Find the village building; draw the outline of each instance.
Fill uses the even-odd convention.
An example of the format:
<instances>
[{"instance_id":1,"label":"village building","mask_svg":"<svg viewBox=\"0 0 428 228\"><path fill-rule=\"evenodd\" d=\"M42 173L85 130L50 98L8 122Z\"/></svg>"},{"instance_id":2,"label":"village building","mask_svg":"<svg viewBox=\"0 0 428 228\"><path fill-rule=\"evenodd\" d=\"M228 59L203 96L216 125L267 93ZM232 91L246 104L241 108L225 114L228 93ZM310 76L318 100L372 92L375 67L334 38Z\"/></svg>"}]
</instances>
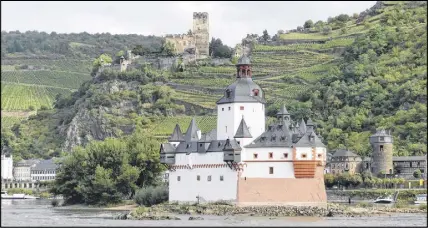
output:
<instances>
[{"instance_id":1,"label":"village building","mask_svg":"<svg viewBox=\"0 0 428 228\"><path fill-rule=\"evenodd\" d=\"M332 156L332 158L327 160L326 170L329 170L325 173L339 174L347 172L351 174L360 173L367 171L376 176L383 175L390 177L401 177L407 179L415 179L414 174L418 169L421 173L421 178L426 179L427 165L427 155L423 156L393 156L393 144L392 135L385 130L379 130L369 138L372 148L372 156L363 158L351 151L342 149L336 150Z\"/></svg>"},{"instance_id":2,"label":"village building","mask_svg":"<svg viewBox=\"0 0 428 228\"><path fill-rule=\"evenodd\" d=\"M35 165L35 167L31 169L31 177L32 181L50 181L55 180L57 168L58 168L58 165L54 163L53 159L48 159L50 160L44 160Z\"/></svg>"},{"instance_id":3,"label":"village building","mask_svg":"<svg viewBox=\"0 0 428 228\"><path fill-rule=\"evenodd\" d=\"M222 98L217 101L217 128L203 135L194 118L184 134L177 123L168 143L160 144L160 160L169 168L169 201L183 202L206 202L224 200L232 202L238 205L285 205L308 206L325 206L327 201L324 183L323 172L326 161L326 148L315 131L314 124L310 118L306 122L302 119L299 124L293 121L285 106L278 112L276 122L266 127L265 95L261 87L252 80L252 70L250 59L245 55L238 59L236 81L227 87Z\"/></svg>"},{"instance_id":4,"label":"village building","mask_svg":"<svg viewBox=\"0 0 428 228\"><path fill-rule=\"evenodd\" d=\"M31 181L31 168L35 167L40 161L40 160L35 159L32 159L28 160L22 160L16 163L13 169L14 180L17 181Z\"/></svg>"}]
</instances>

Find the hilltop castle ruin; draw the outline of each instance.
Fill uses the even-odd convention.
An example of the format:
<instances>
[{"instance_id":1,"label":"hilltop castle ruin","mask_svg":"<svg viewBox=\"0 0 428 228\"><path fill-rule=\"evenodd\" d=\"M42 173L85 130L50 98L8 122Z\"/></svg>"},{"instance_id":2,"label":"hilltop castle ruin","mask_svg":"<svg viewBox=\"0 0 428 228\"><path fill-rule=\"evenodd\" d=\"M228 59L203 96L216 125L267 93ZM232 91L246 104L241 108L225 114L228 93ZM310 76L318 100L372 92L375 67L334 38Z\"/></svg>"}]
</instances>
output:
<instances>
[{"instance_id":1,"label":"hilltop castle ruin","mask_svg":"<svg viewBox=\"0 0 428 228\"><path fill-rule=\"evenodd\" d=\"M166 41L172 43L175 47L176 53L182 53L186 52L191 53L196 55L196 59L203 59L209 57L209 18L207 12L193 12L193 29L191 34L180 35L166 35Z\"/></svg>"}]
</instances>

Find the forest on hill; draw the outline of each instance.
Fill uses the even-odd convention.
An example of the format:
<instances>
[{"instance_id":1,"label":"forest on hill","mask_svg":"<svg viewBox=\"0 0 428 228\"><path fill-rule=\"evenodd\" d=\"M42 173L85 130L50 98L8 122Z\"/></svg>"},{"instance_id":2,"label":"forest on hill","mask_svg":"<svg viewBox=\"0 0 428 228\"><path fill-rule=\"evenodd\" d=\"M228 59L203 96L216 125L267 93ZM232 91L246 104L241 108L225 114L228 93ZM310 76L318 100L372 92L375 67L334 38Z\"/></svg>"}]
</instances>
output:
<instances>
[{"instance_id":1,"label":"forest on hill","mask_svg":"<svg viewBox=\"0 0 428 228\"><path fill-rule=\"evenodd\" d=\"M394 139L394 155L426 155L427 133L426 85L427 53L427 7L426 2L386 2L379 2L371 9L356 15L341 15L317 22L307 21L296 29L285 32L281 30L272 37L265 31L262 35L250 34L242 40L251 47L250 55L253 66L253 79L264 89L268 103L267 112L270 122L280 106L285 103L294 120L311 118L329 150L348 148L363 156L370 155L371 150L368 137L378 128L390 129ZM17 49L37 56L57 54L68 57L70 63L83 56L93 58L84 68L65 64L54 71L66 69L86 75L74 83L69 83L70 79L77 80L70 73L65 77L56 77L43 74L36 75L40 80L34 80L33 76L22 77L29 71L7 71L13 64L2 64L2 88L10 88L8 93L12 93L14 86L24 80L34 84L43 84L44 88L58 89L68 86L68 92L57 96L45 89L47 96L45 103L51 106L37 110L38 114L23 121L14 122L7 128L2 127L1 137L2 149L10 150L18 158L62 156L64 148L76 145L84 146L92 140L103 140L109 137L121 138L141 128L145 132L150 132L159 141L163 141L172 131L176 122L184 131L188 125L191 117L185 111L184 103L212 110L216 100L222 95L222 89L234 80L235 67L231 64L211 65L206 60L177 70L162 70L147 66L121 73L107 71L95 77L90 76L93 59L104 53L114 58L118 51L131 49L138 46L153 47L153 51L161 50L164 44L155 37L138 38L133 35L123 36L100 34L104 39L87 38L83 39L86 35L70 38L76 34L65 35L60 39L47 38L41 40L53 44L44 50L39 40L31 47L16 31L1 35L6 45L1 52L10 58L17 56ZM197 116L198 124L205 133L215 127L216 116L210 115ZM72 52L68 54L66 49L59 51L62 40L67 40ZM13 102L4 100L2 91L2 112L6 106L13 110ZM22 39L18 43L14 41L14 36ZM53 34L44 34L40 37L49 37ZM231 52L222 51L229 57ZM161 86L155 84L160 82L165 83Z\"/></svg>"}]
</instances>

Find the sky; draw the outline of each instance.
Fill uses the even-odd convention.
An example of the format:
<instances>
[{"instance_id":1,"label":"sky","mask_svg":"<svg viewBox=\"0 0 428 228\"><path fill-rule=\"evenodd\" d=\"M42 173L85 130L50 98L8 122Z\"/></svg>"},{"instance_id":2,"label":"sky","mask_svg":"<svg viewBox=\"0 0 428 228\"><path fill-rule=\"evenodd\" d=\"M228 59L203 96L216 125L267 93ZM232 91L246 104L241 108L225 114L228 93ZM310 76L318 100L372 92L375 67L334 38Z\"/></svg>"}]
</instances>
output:
<instances>
[{"instance_id":1,"label":"sky","mask_svg":"<svg viewBox=\"0 0 428 228\"><path fill-rule=\"evenodd\" d=\"M134 34L162 36L168 34L182 34L193 28L193 12L209 12L209 23L210 37L220 38L226 44L233 47L247 34L256 33L261 35L265 28L271 36L279 30L287 30L294 29L309 19L315 21L322 20L326 21L329 16L333 17L343 13L348 14L359 13L373 6L377 1L282 1L216 1L212 2L158 1L149 2L107 1L52 2L36 1L27 2L23 1L1 1L1 31L22 31L35 30L49 33L53 31L60 33L75 33L86 32L91 33Z\"/></svg>"}]
</instances>

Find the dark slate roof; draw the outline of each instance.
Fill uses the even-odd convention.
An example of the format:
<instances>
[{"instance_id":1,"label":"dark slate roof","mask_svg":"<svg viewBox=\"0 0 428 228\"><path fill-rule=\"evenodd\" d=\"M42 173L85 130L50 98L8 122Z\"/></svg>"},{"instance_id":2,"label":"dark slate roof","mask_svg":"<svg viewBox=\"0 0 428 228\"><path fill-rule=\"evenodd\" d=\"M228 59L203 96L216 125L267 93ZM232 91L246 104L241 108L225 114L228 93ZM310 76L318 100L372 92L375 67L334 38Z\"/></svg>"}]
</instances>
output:
<instances>
[{"instance_id":1,"label":"dark slate roof","mask_svg":"<svg viewBox=\"0 0 428 228\"><path fill-rule=\"evenodd\" d=\"M340 149L338 149L338 151L337 149L333 155L333 157L358 157L360 156L348 150Z\"/></svg>"},{"instance_id":2,"label":"dark slate roof","mask_svg":"<svg viewBox=\"0 0 428 228\"><path fill-rule=\"evenodd\" d=\"M251 143L244 147L247 148L253 148L276 147L291 147L292 145L292 136L288 125L278 122L274 124L269 126L267 130L263 133Z\"/></svg>"},{"instance_id":3,"label":"dark slate roof","mask_svg":"<svg viewBox=\"0 0 428 228\"><path fill-rule=\"evenodd\" d=\"M196 153L197 151L198 142L196 141L189 141L185 142L180 142L177 146L176 150L174 151L177 153Z\"/></svg>"},{"instance_id":4,"label":"dark slate roof","mask_svg":"<svg viewBox=\"0 0 428 228\"><path fill-rule=\"evenodd\" d=\"M235 138L252 138L251 134L250 133L246 123L243 117L242 118L240 124L234 137Z\"/></svg>"},{"instance_id":5,"label":"dark slate roof","mask_svg":"<svg viewBox=\"0 0 428 228\"><path fill-rule=\"evenodd\" d=\"M51 159L47 160L43 160L38 163L37 163L35 167L31 169L32 171L39 170L54 170L58 168L58 165L54 163L55 162Z\"/></svg>"},{"instance_id":6,"label":"dark slate roof","mask_svg":"<svg viewBox=\"0 0 428 228\"><path fill-rule=\"evenodd\" d=\"M249 58L248 58L245 54L241 56L238 60L237 65L250 65L251 63Z\"/></svg>"},{"instance_id":7,"label":"dark slate roof","mask_svg":"<svg viewBox=\"0 0 428 228\"><path fill-rule=\"evenodd\" d=\"M181 130L178 124L177 123L172 134L169 139L169 142L179 142L184 141L184 138Z\"/></svg>"},{"instance_id":8,"label":"dark slate roof","mask_svg":"<svg viewBox=\"0 0 428 228\"><path fill-rule=\"evenodd\" d=\"M224 95L221 99L216 102L218 104L222 104L236 102L260 102L265 104L267 102L264 98L264 93L259 85L256 84L252 79L253 78L237 78L235 82L228 86L225 91ZM259 92L258 96L253 96L252 94L254 89L258 89L260 91ZM230 94L229 96L226 94Z\"/></svg>"},{"instance_id":9,"label":"dark slate roof","mask_svg":"<svg viewBox=\"0 0 428 228\"><path fill-rule=\"evenodd\" d=\"M225 144L223 150L226 151L241 151L242 149L235 139L229 140L231 139L227 139L225 142Z\"/></svg>"},{"instance_id":10,"label":"dark slate roof","mask_svg":"<svg viewBox=\"0 0 428 228\"><path fill-rule=\"evenodd\" d=\"M207 150L207 152L222 152L226 143L226 140L213 140L210 144Z\"/></svg>"},{"instance_id":11,"label":"dark slate roof","mask_svg":"<svg viewBox=\"0 0 428 228\"><path fill-rule=\"evenodd\" d=\"M190 123L188 128L185 134L184 139L186 141L197 141L199 140L198 135L197 133L200 129L197 127L195 118L193 118Z\"/></svg>"},{"instance_id":12,"label":"dark slate roof","mask_svg":"<svg viewBox=\"0 0 428 228\"><path fill-rule=\"evenodd\" d=\"M393 156L393 161L424 161L426 160L426 156Z\"/></svg>"},{"instance_id":13,"label":"dark slate roof","mask_svg":"<svg viewBox=\"0 0 428 228\"><path fill-rule=\"evenodd\" d=\"M325 146L317 136L314 132L308 132L303 135L295 145L297 147L325 147ZM315 139L312 141L310 141L311 136L312 137Z\"/></svg>"},{"instance_id":14,"label":"dark slate roof","mask_svg":"<svg viewBox=\"0 0 428 228\"><path fill-rule=\"evenodd\" d=\"M174 153L176 149L172 144L168 143L164 143L162 144L161 145L161 153Z\"/></svg>"},{"instance_id":15,"label":"dark slate roof","mask_svg":"<svg viewBox=\"0 0 428 228\"><path fill-rule=\"evenodd\" d=\"M286 105L283 105L280 110L277 114L278 115L290 115L287 110L285 106Z\"/></svg>"},{"instance_id":16,"label":"dark slate roof","mask_svg":"<svg viewBox=\"0 0 428 228\"><path fill-rule=\"evenodd\" d=\"M31 159L29 160L22 160L18 162L17 162L16 166L31 166L36 164L40 162L41 162L41 160L35 159Z\"/></svg>"},{"instance_id":17,"label":"dark slate roof","mask_svg":"<svg viewBox=\"0 0 428 228\"><path fill-rule=\"evenodd\" d=\"M387 130L381 129L383 130L379 130L374 134L369 137L387 136L392 136L385 131Z\"/></svg>"}]
</instances>

